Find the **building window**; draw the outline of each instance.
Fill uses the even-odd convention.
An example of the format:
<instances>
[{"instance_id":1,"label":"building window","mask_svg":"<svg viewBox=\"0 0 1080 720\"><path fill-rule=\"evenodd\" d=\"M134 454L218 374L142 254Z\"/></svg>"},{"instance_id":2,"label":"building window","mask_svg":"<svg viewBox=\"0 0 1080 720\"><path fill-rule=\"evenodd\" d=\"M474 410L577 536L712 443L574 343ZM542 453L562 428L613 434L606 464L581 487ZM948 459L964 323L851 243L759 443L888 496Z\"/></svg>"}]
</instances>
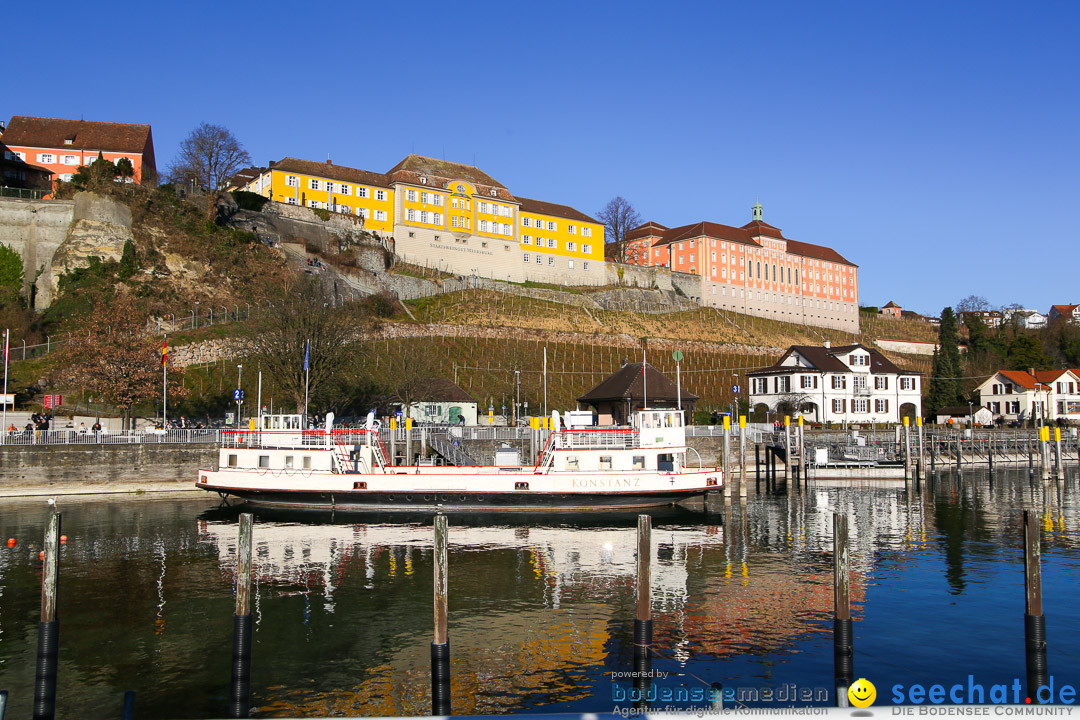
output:
<instances>
[{"instance_id":1,"label":"building window","mask_svg":"<svg viewBox=\"0 0 1080 720\"><path fill-rule=\"evenodd\" d=\"M586 254L591 254L592 250L590 244L583 244L582 247L582 252ZM658 250L657 253L659 252Z\"/></svg>"},{"instance_id":2,"label":"building window","mask_svg":"<svg viewBox=\"0 0 1080 720\"><path fill-rule=\"evenodd\" d=\"M414 203L417 199L417 194L415 190L411 189L407 189L406 194L406 200Z\"/></svg>"},{"instance_id":3,"label":"building window","mask_svg":"<svg viewBox=\"0 0 1080 720\"><path fill-rule=\"evenodd\" d=\"M527 235L523 235L521 240L522 244L528 245L532 244L531 236Z\"/></svg>"},{"instance_id":4,"label":"building window","mask_svg":"<svg viewBox=\"0 0 1080 720\"><path fill-rule=\"evenodd\" d=\"M591 228L587 227L583 227L581 230L581 235L585 237L591 237L592 233L592 232Z\"/></svg>"},{"instance_id":5,"label":"building window","mask_svg":"<svg viewBox=\"0 0 1080 720\"><path fill-rule=\"evenodd\" d=\"M557 229L557 224L553 221L548 221L547 224L547 230L550 231L556 231Z\"/></svg>"},{"instance_id":6,"label":"building window","mask_svg":"<svg viewBox=\"0 0 1080 720\"><path fill-rule=\"evenodd\" d=\"M832 375L832 389L846 389L846 377L839 375Z\"/></svg>"},{"instance_id":7,"label":"building window","mask_svg":"<svg viewBox=\"0 0 1080 720\"><path fill-rule=\"evenodd\" d=\"M410 222L415 222L415 210L409 208L406 212L406 220Z\"/></svg>"},{"instance_id":8,"label":"building window","mask_svg":"<svg viewBox=\"0 0 1080 720\"><path fill-rule=\"evenodd\" d=\"M557 241L554 239L548 239L547 242L547 247L551 249L556 249L557 247Z\"/></svg>"},{"instance_id":9,"label":"building window","mask_svg":"<svg viewBox=\"0 0 1080 720\"><path fill-rule=\"evenodd\" d=\"M571 241L567 243L567 248L565 248L569 251L576 251L577 247L576 248L576 243Z\"/></svg>"},{"instance_id":10,"label":"building window","mask_svg":"<svg viewBox=\"0 0 1080 720\"><path fill-rule=\"evenodd\" d=\"M356 192L356 196L360 198L367 198L369 195L369 189L362 187L357 187Z\"/></svg>"},{"instance_id":11,"label":"building window","mask_svg":"<svg viewBox=\"0 0 1080 720\"><path fill-rule=\"evenodd\" d=\"M320 181L316 179L309 179L309 189L318 190L320 187Z\"/></svg>"},{"instance_id":12,"label":"building window","mask_svg":"<svg viewBox=\"0 0 1080 720\"><path fill-rule=\"evenodd\" d=\"M852 413L865 413L869 412L869 399L852 399Z\"/></svg>"},{"instance_id":13,"label":"building window","mask_svg":"<svg viewBox=\"0 0 1080 720\"><path fill-rule=\"evenodd\" d=\"M61 160L62 164L69 165L79 165L78 156L74 155L65 155L61 156Z\"/></svg>"},{"instance_id":14,"label":"building window","mask_svg":"<svg viewBox=\"0 0 1080 720\"><path fill-rule=\"evenodd\" d=\"M915 390L915 378L909 377L900 378L900 390Z\"/></svg>"},{"instance_id":15,"label":"building window","mask_svg":"<svg viewBox=\"0 0 1080 720\"><path fill-rule=\"evenodd\" d=\"M879 399L881 398L875 400L875 412L880 413L888 413L888 399Z\"/></svg>"},{"instance_id":16,"label":"building window","mask_svg":"<svg viewBox=\"0 0 1080 720\"><path fill-rule=\"evenodd\" d=\"M881 376L875 376L874 381L874 389L884 390L888 390L888 378Z\"/></svg>"},{"instance_id":17,"label":"building window","mask_svg":"<svg viewBox=\"0 0 1080 720\"><path fill-rule=\"evenodd\" d=\"M37 157L39 163L46 164L51 164L55 162L55 158L53 154L49 153L39 153Z\"/></svg>"},{"instance_id":18,"label":"building window","mask_svg":"<svg viewBox=\"0 0 1080 720\"><path fill-rule=\"evenodd\" d=\"M567 231L570 234L576 234L576 227L573 225L569 225Z\"/></svg>"},{"instance_id":19,"label":"building window","mask_svg":"<svg viewBox=\"0 0 1080 720\"><path fill-rule=\"evenodd\" d=\"M375 219L378 221L386 221L387 215L386 211L379 210L375 212Z\"/></svg>"},{"instance_id":20,"label":"building window","mask_svg":"<svg viewBox=\"0 0 1080 720\"><path fill-rule=\"evenodd\" d=\"M531 227L531 219L527 217L522 217L521 220L521 225L524 227Z\"/></svg>"},{"instance_id":21,"label":"building window","mask_svg":"<svg viewBox=\"0 0 1080 720\"><path fill-rule=\"evenodd\" d=\"M427 211L421 211L420 216L420 222L426 224L430 221L428 219L428 215L429 215Z\"/></svg>"},{"instance_id":22,"label":"building window","mask_svg":"<svg viewBox=\"0 0 1080 720\"><path fill-rule=\"evenodd\" d=\"M554 266L555 264L555 259L553 256L549 256L548 259L548 265L550 266Z\"/></svg>"},{"instance_id":23,"label":"building window","mask_svg":"<svg viewBox=\"0 0 1080 720\"><path fill-rule=\"evenodd\" d=\"M290 187L298 187L299 183L299 179L297 176L293 176L289 175L290 176L286 176L286 185Z\"/></svg>"},{"instance_id":24,"label":"building window","mask_svg":"<svg viewBox=\"0 0 1080 720\"><path fill-rule=\"evenodd\" d=\"M568 268L570 269L574 269L574 261L575 260L571 259L569 260L568 261Z\"/></svg>"},{"instance_id":25,"label":"building window","mask_svg":"<svg viewBox=\"0 0 1080 720\"><path fill-rule=\"evenodd\" d=\"M298 201L297 198L293 197L287 197L286 199L286 203L292 205L298 205Z\"/></svg>"},{"instance_id":26,"label":"building window","mask_svg":"<svg viewBox=\"0 0 1080 720\"><path fill-rule=\"evenodd\" d=\"M386 201L386 192L382 190L376 190L376 200L381 201Z\"/></svg>"},{"instance_id":27,"label":"building window","mask_svg":"<svg viewBox=\"0 0 1080 720\"><path fill-rule=\"evenodd\" d=\"M529 253L524 253L523 256L523 262L528 263L530 262L530 257Z\"/></svg>"},{"instance_id":28,"label":"building window","mask_svg":"<svg viewBox=\"0 0 1080 720\"><path fill-rule=\"evenodd\" d=\"M542 264L542 258L540 254L536 254L535 258L536 262L536 264Z\"/></svg>"},{"instance_id":29,"label":"building window","mask_svg":"<svg viewBox=\"0 0 1080 720\"><path fill-rule=\"evenodd\" d=\"M589 262L587 261L582 262L582 267L583 271L589 271Z\"/></svg>"},{"instance_id":30,"label":"building window","mask_svg":"<svg viewBox=\"0 0 1080 720\"><path fill-rule=\"evenodd\" d=\"M843 399L832 399L832 409L833 413L840 414L844 414L844 408L846 401Z\"/></svg>"},{"instance_id":31,"label":"building window","mask_svg":"<svg viewBox=\"0 0 1080 720\"><path fill-rule=\"evenodd\" d=\"M343 195L350 195L350 186L343 183L340 187L339 193Z\"/></svg>"}]
</instances>

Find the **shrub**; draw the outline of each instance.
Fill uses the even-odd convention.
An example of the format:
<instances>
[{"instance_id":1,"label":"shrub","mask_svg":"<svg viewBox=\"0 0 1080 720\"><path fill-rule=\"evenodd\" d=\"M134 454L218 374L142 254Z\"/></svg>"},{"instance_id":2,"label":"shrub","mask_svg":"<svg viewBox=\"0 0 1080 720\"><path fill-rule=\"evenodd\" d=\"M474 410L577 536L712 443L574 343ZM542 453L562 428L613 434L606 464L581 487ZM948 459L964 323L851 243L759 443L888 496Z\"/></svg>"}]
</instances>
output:
<instances>
[{"instance_id":1,"label":"shrub","mask_svg":"<svg viewBox=\"0 0 1080 720\"><path fill-rule=\"evenodd\" d=\"M397 310L398 302L397 297L388 291L384 291L367 297L363 303L366 310L373 316L383 318L389 318L393 316Z\"/></svg>"},{"instance_id":2,"label":"shrub","mask_svg":"<svg viewBox=\"0 0 1080 720\"><path fill-rule=\"evenodd\" d=\"M331 214L329 210L321 208L313 208L312 211L316 216L324 221L330 221Z\"/></svg>"},{"instance_id":3,"label":"shrub","mask_svg":"<svg viewBox=\"0 0 1080 720\"><path fill-rule=\"evenodd\" d=\"M261 211L269 199L257 193L245 191L233 191L232 196L240 209L258 212Z\"/></svg>"}]
</instances>

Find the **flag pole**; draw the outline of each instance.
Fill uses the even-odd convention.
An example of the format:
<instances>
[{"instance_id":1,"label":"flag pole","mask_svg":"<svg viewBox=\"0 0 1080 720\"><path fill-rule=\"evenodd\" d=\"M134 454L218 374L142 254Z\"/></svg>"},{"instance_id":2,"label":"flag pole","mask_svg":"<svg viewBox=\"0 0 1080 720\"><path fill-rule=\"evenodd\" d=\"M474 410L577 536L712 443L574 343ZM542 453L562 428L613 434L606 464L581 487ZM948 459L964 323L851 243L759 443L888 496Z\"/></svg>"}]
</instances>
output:
<instances>
[{"instance_id":1,"label":"flag pole","mask_svg":"<svg viewBox=\"0 0 1080 720\"><path fill-rule=\"evenodd\" d=\"M4 396L3 401L3 430L5 439L7 435L7 397L9 345L9 340L10 330L5 328L4 337L4 387L3 392Z\"/></svg>"},{"instance_id":2,"label":"flag pole","mask_svg":"<svg viewBox=\"0 0 1080 720\"><path fill-rule=\"evenodd\" d=\"M167 431L167 333L166 333L163 340L162 357L163 379L163 416L162 429Z\"/></svg>"},{"instance_id":3,"label":"flag pole","mask_svg":"<svg viewBox=\"0 0 1080 720\"><path fill-rule=\"evenodd\" d=\"M643 409L647 408L647 385L646 366L647 362L646 357L646 350L643 342L643 362L642 366L643 386Z\"/></svg>"},{"instance_id":4,"label":"flag pole","mask_svg":"<svg viewBox=\"0 0 1080 720\"><path fill-rule=\"evenodd\" d=\"M305 389L304 412L303 414L305 425L307 424L309 393L309 362L310 340L307 340L306 343L304 363L305 379Z\"/></svg>"}]
</instances>

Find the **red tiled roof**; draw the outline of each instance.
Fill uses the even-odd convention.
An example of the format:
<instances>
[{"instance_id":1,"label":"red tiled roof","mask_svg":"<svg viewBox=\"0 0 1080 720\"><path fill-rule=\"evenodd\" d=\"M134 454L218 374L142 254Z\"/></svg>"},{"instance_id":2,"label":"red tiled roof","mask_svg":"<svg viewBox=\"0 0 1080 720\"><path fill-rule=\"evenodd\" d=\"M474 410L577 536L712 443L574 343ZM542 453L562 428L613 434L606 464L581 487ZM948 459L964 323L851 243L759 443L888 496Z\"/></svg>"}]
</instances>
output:
<instances>
[{"instance_id":1,"label":"red tiled roof","mask_svg":"<svg viewBox=\"0 0 1080 720\"><path fill-rule=\"evenodd\" d=\"M780 229L762 221L755 220L741 227L754 236L762 235L780 239L786 239L783 235Z\"/></svg>"},{"instance_id":2,"label":"red tiled roof","mask_svg":"<svg viewBox=\"0 0 1080 720\"><path fill-rule=\"evenodd\" d=\"M1080 307L1080 305L1073 304L1071 305L1066 304L1064 305L1053 305L1051 309L1056 309L1061 314L1071 314L1078 307Z\"/></svg>"},{"instance_id":3,"label":"red tiled roof","mask_svg":"<svg viewBox=\"0 0 1080 720\"><path fill-rule=\"evenodd\" d=\"M812 258L841 263L853 267L857 267L855 264L849 261L834 250L828 247L792 240L787 240L787 251L790 253Z\"/></svg>"},{"instance_id":4,"label":"red tiled roof","mask_svg":"<svg viewBox=\"0 0 1080 720\"><path fill-rule=\"evenodd\" d=\"M310 161L287 157L273 165L270 169L274 171L292 172L334 180L380 187L389 187L390 183L386 176L378 173L321 162Z\"/></svg>"},{"instance_id":5,"label":"red tiled roof","mask_svg":"<svg viewBox=\"0 0 1080 720\"><path fill-rule=\"evenodd\" d=\"M887 308L899 308L900 306L895 303L896 302L890 301L889 303L882 307Z\"/></svg>"},{"instance_id":6,"label":"red tiled roof","mask_svg":"<svg viewBox=\"0 0 1080 720\"><path fill-rule=\"evenodd\" d=\"M1034 390L1040 382L1027 371L1005 370L999 370L998 374L1004 377L1019 386L1029 390Z\"/></svg>"},{"instance_id":7,"label":"red tiled roof","mask_svg":"<svg viewBox=\"0 0 1080 720\"><path fill-rule=\"evenodd\" d=\"M597 224L601 224L599 221L569 206L516 196L516 200L520 203L520 210L527 212Z\"/></svg>"},{"instance_id":8,"label":"red tiled roof","mask_svg":"<svg viewBox=\"0 0 1080 720\"><path fill-rule=\"evenodd\" d=\"M669 228L653 221L649 221L629 231L626 235L626 240L633 240L648 237L658 237L663 235Z\"/></svg>"},{"instance_id":9,"label":"red tiled roof","mask_svg":"<svg viewBox=\"0 0 1080 720\"><path fill-rule=\"evenodd\" d=\"M756 247L761 245L752 239L749 233L742 229L711 222L703 221L696 223L677 227L666 230L660 240L654 243L654 246L670 245L671 243L698 237L709 237L751 245Z\"/></svg>"},{"instance_id":10,"label":"red tiled roof","mask_svg":"<svg viewBox=\"0 0 1080 720\"><path fill-rule=\"evenodd\" d=\"M56 149L70 148L74 149L142 154L151 140L151 125L14 116L4 132L4 144L28 147Z\"/></svg>"}]
</instances>

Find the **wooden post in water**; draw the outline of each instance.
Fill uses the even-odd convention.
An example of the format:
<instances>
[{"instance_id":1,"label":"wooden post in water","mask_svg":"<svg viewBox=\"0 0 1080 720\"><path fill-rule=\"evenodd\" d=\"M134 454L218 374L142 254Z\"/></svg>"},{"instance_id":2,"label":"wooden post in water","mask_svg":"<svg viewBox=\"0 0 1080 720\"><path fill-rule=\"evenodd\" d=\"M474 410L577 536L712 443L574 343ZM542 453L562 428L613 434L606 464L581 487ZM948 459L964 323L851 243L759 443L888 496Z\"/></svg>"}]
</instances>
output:
<instances>
[{"instance_id":1,"label":"wooden post in water","mask_svg":"<svg viewBox=\"0 0 1080 720\"><path fill-rule=\"evenodd\" d=\"M1024 530L1025 614L1024 618L1027 680L1027 693L1032 703L1042 703L1051 702L1053 698L1049 698L1044 702L1039 696L1039 688L1047 684L1048 676L1046 649L1046 632L1042 593L1040 531L1037 517L1026 509L1023 516Z\"/></svg>"},{"instance_id":2,"label":"wooden post in water","mask_svg":"<svg viewBox=\"0 0 1080 720\"><path fill-rule=\"evenodd\" d=\"M58 599L58 572L61 520L61 515L53 506L44 536L44 556L42 574L42 587L33 712L33 720L50 720L55 717L58 657L59 621L57 617Z\"/></svg>"},{"instance_id":3,"label":"wooden post in water","mask_svg":"<svg viewBox=\"0 0 1080 720\"><path fill-rule=\"evenodd\" d=\"M1050 470L1049 451L1049 432L1050 428L1044 425L1038 429L1039 431L1041 474L1043 480L1049 479Z\"/></svg>"},{"instance_id":4,"label":"wooden post in water","mask_svg":"<svg viewBox=\"0 0 1080 720\"><path fill-rule=\"evenodd\" d=\"M761 475L761 459L760 457L761 443L755 443L755 479L756 483L760 483Z\"/></svg>"},{"instance_id":5,"label":"wooden post in water","mask_svg":"<svg viewBox=\"0 0 1080 720\"><path fill-rule=\"evenodd\" d=\"M922 468L925 466L924 438L923 420L922 416L916 416L918 451L919 467Z\"/></svg>"},{"instance_id":6,"label":"wooden post in water","mask_svg":"<svg viewBox=\"0 0 1080 720\"><path fill-rule=\"evenodd\" d=\"M251 513L242 513L239 518L239 528L237 570L235 588L235 603L232 666L231 709L230 718L245 718L249 716L250 706L250 671L253 624L251 610L252 544L253 517Z\"/></svg>"},{"instance_id":7,"label":"wooden post in water","mask_svg":"<svg viewBox=\"0 0 1080 720\"><path fill-rule=\"evenodd\" d=\"M847 516L842 514L834 514L834 676L837 707L848 707L847 691L854 679L853 658L853 629L850 614L848 526Z\"/></svg>"},{"instance_id":8,"label":"wooden post in water","mask_svg":"<svg viewBox=\"0 0 1080 720\"><path fill-rule=\"evenodd\" d=\"M447 716L451 714L450 645L448 635L448 596L447 519L445 515L435 515L434 524L434 637L431 647L431 663L432 715Z\"/></svg>"},{"instance_id":9,"label":"wooden post in water","mask_svg":"<svg viewBox=\"0 0 1080 720\"><path fill-rule=\"evenodd\" d=\"M1034 474L1033 461L1032 440L1029 434L1026 437L1027 447L1029 475Z\"/></svg>"},{"instance_id":10,"label":"wooden post in water","mask_svg":"<svg viewBox=\"0 0 1080 720\"><path fill-rule=\"evenodd\" d=\"M739 416L740 434L740 455L739 459L740 463L740 472L739 487L740 497L744 499L747 495L746 484L746 450L745 446L746 424L746 416Z\"/></svg>"},{"instance_id":11,"label":"wooden post in water","mask_svg":"<svg viewBox=\"0 0 1080 720\"><path fill-rule=\"evenodd\" d=\"M636 607L633 636L634 664L634 684L640 693L639 697L643 699L647 696L651 675L651 648L653 629L651 614L651 516L642 514L638 516L636 557L637 563L636 586Z\"/></svg>"}]
</instances>

